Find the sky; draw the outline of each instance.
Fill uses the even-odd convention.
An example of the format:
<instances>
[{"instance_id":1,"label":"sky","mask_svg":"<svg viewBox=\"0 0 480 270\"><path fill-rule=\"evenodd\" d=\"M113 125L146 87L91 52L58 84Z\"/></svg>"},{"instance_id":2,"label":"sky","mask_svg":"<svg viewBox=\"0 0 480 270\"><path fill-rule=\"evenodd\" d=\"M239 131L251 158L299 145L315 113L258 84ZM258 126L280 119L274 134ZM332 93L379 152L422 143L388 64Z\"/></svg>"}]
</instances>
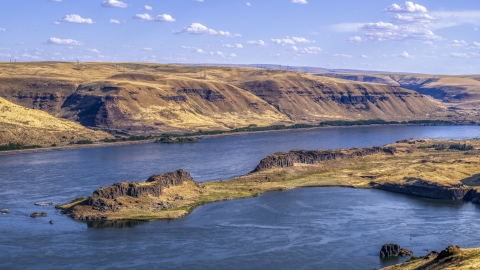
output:
<instances>
[{"instance_id":1,"label":"sky","mask_svg":"<svg viewBox=\"0 0 480 270\"><path fill-rule=\"evenodd\" d=\"M394 0L349 1L345 0L130 0L0 0L0 61L68 61L95 62L139 62L201 64L272 64L286 66L311 66L316 67L438 74L480 74L480 0L425 0L401 2Z\"/></svg>"}]
</instances>

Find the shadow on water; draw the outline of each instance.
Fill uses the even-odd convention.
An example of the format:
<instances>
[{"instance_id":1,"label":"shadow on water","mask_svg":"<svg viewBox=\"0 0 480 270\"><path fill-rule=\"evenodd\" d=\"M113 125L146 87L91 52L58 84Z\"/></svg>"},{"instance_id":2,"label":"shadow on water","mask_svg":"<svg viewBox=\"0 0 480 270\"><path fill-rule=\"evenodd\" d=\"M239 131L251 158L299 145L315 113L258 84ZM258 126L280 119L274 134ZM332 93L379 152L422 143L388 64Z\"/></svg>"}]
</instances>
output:
<instances>
[{"instance_id":1,"label":"shadow on water","mask_svg":"<svg viewBox=\"0 0 480 270\"><path fill-rule=\"evenodd\" d=\"M148 223L148 221L144 221L126 220L111 220L109 221L88 221L87 223L87 227L90 228L96 229L115 228L132 228L136 226Z\"/></svg>"}]
</instances>

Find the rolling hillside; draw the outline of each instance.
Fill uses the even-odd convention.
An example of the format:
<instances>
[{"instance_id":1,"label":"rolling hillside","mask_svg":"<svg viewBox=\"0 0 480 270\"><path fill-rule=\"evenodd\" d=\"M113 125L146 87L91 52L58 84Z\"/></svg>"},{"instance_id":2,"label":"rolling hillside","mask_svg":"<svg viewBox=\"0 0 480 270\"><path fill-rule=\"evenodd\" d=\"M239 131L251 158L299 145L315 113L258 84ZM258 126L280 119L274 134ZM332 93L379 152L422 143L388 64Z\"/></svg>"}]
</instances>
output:
<instances>
[{"instance_id":1,"label":"rolling hillside","mask_svg":"<svg viewBox=\"0 0 480 270\"><path fill-rule=\"evenodd\" d=\"M373 83L353 82L335 78L321 77L288 71L260 70L252 68L224 67L205 67L151 64L88 63L80 65L73 63L40 62L36 63L21 63L12 68L5 64L0 64L0 96L14 103L25 107L46 111L54 116L75 121L85 126L134 134L153 134L199 130L226 129L247 126L251 124L262 126L276 124L315 123L325 120L370 119L379 118L387 120L435 119L445 117L445 110L434 101L416 92L398 87Z\"/></svg>"},{"instance_id":2,"label":"rolling hillside","mask_svg":"<svg viewBox=\"0 0 480 270\"><path fill-rule=\"evenodd\" d=\"M0 144L13 143L18 143L26 145L43 145L55 143L83 140L98 140L112 137L111 135L102 131L94 131L84 127L77 123L67 120L57 118L43 111L25 108L0 98Z\"/></svg>"}]
</instances>

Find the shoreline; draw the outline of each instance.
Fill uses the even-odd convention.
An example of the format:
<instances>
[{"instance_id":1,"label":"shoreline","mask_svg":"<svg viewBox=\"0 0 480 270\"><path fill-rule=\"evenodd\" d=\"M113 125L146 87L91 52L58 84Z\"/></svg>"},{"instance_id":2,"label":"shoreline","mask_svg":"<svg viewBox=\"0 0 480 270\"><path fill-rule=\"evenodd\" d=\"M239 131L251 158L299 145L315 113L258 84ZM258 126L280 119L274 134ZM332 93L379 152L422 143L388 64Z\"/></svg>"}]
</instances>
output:
<instances>
[{"instance_id":1,"label":"shoreline","mask_svg":"<svg viewBox=\"0 0 480 270\"><path fill-rule=\"evenodd\" d=\"M90 197L56 206L73 219L87 221L120 220L137 220L149 221L161 219L177 219L186 216L199 206L213 202L254 197L267 192L282 191L298 188L315 187L337 187L367 189L376 189L425 198L470 201L475 204L480 204L480 174L478 169L480 149L480 139L458 141L452 140L406 140L380 147L355 148L332 150L293 150L288 153L276 153L264 158L253 172L232 179L197 183L183 170L150 177L146 182L124 182L97 189ZM164 181L165 177L172 179L171 175L182 175L182 179ZM450 145L450 148L435 149L438 144Z\"/></svg>"},{"instance_id":2,"label":"shoreline","mask_svg":"<svg viewBox=\"0 0 480 270\"><path fill-rule=\"evenodd\" d=\"M156 139L149 139L147 140L128 141L116 142L99 142L91 144L75 145L68 145L53 147L46 147L30 149L0 151L0 156L20 154L36 153L58 151L74 150L79 149L103 147L128 145L154 143ZM441 126L445 127L452 126L473 126L468 124L460 125L424 125L402 124L391 124L387 125L377 124L370 125L342 126L325 126L302 128L296 128L276 130L254 131L248 131L228 133L207 135L203 135L195 136L201 139L207 138L214 138L232 136L242 136L254 134L274 133L279 132L285 132L301 130L331 129L336 128L349 128L368 127L391 126Z\"/></svg>"}]
</instances>

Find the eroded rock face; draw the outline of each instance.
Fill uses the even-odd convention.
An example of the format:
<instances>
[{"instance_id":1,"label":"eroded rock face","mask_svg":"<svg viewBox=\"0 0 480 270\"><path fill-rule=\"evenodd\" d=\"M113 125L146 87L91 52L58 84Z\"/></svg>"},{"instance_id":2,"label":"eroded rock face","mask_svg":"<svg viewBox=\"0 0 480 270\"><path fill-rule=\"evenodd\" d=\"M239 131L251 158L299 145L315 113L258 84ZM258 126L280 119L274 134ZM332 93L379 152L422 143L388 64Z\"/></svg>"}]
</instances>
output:
<instances>
[{"instance_id":1,"label":"eroded rock face","mask_svg":"<svg viewBox=\"0 0 480 270\"><path fill-rule=\"evenodd\" d=\"M108 211L116 212L121 205L114 199L126 196L137 198L150 195L156 197L161 195L163 189L181 185L186 182L195 182L189 173L188 173L183 170L176 170L178 171L163 174L161 175L154 175L147 179L145 183L139 183L130 181L126 182L116 183L114 185L97 189L86 201L87 205L92 207L92 209L103 212Z\"/></svg>"},{"instance_id":2,"label":"eroded rock face","mask_svg":"<svg viewBox=\"0 0 480 270\"><path fill-rule=\"evenodd\" d=\"M317 162L350 158L367 156L379 153L394 155L396 151L396 147L370 147L358 149L354 148L350 150L315 150L311 151L303 150L293 150L287 153L279 152L268 156L262 160L252 172L255 172L267 169L282 167L288 167L292 166L296 163L313 164Z\"/></svg>"},{"instance_id":3,"label":"eroded rock face","mask_svg":"<svg viewBox=\"0 0 480 270\"><path fill-rule=\"evenodd\" d=\"M460 248L458 246L452 245L450 246L449 246L444 250L439 253L436 259L436 260L440 260L451 256L456 254L460 252Z\"/></svg>"},{"instance_id":4,"label":"eroded rock face","mask_svg":"<svg viewBox=\"0 0 480 270\"><path fill-rule=\"evenodd\" d=\"M400 245L396 244L386 244L384 245L383 245L380 252L380 256L381 258L390 257L395 257L400 256L404 257L413 255L413 252L409 250L401 248Z\"/></svg>"},{"instance_id":5,"label":"eroded rock face","mask_svg":"<svg viewBox=\"0 0 480 270\"><path fill-rule=\"evenodd\" d=\"M430 182L419 178L406 178L406 184L395 183L391 183L387 182L382 184L380 184L373 182L371 184L373 188L399 193L422 197L437 199L444 199L459 200L463 199L469 193L471 189L461 184L447 185L441 185L437 183Z\"/></svg>"}]
</instances>

